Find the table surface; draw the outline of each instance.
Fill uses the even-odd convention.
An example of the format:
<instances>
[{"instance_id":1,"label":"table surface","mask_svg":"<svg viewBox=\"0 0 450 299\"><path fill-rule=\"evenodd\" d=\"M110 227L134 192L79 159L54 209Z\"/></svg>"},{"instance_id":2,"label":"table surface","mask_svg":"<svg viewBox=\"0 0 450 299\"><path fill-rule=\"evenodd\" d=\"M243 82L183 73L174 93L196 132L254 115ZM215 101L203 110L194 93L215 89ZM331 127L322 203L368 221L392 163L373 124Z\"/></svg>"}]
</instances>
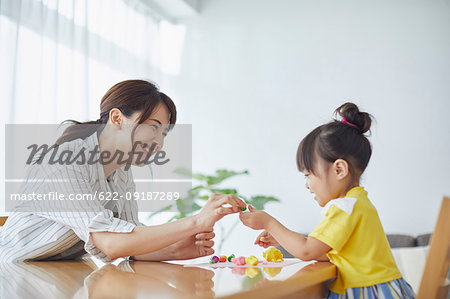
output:
<instances>
[{"instance_id":1,"label":"table surface","mask_svg":"<svg viewBox=\"0 0 450 299\"><path fill-rule=\"evenodd\" d=\"M6 263L0 264L0 298L158 298L176 298L185 297L206 298L216 297L229 298L263 298L302 297L307 298L320 297L324 290L324 283L336 276L336 269L334 265L328 262L300 262L281 268L234 268L184 267L182 262L173 263L155 262L141 262L124 260L117 264L96 265L91 259L79 261L37 262L19 263Z\"/></svg>"}]
</instances>

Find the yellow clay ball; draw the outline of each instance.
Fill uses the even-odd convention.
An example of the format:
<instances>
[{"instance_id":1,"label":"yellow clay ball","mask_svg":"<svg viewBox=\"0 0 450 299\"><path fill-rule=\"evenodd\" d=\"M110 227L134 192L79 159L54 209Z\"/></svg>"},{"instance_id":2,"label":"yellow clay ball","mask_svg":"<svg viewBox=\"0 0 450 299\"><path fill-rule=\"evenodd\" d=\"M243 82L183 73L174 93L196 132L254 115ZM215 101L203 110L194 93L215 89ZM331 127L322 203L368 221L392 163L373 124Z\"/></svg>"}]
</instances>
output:
<instances>
[{"instance_id":1,"label":"yellow clay ball","mask_svg":"<svg viewBox=\"0 0 450 299\"><path fill-rule=\"evenodd\" d=\"M264 252L263 253L263 257L269 262L282 262L283 260L283 256L280 250L279 250L274 247L271 247Z\"/></svg>"},{"instance_id":2,"label":"yellow clay ball","mask_svg":"<svg viewBox=\"0 0 450 299\"><path fill-rule=\"evenodd\" d=\"M248 256L250 257L246 257L245 260L246 264L253 265L257 265L259 263L258 259L254 256Z\"/></svg>"}]
</instances>

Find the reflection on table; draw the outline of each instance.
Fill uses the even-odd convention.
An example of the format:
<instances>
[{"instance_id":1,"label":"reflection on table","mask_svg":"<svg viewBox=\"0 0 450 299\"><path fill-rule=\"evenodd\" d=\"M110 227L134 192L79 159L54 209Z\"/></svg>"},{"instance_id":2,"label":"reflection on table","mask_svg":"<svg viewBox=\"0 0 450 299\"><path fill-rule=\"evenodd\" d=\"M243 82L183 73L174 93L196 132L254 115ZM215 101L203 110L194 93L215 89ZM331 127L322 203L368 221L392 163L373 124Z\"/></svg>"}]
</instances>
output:
<instances>
[{"instance_id":1,"label":"reflection on table","mask_svg":"<svg viewBox=\"0 0 450 299\"><path fill-rule=\"evenodd\" d=\"M329 263L308 263L302 262L281 268L213 268L184 267L181 263L139 262L124 260L117 265L109 264L97 267L90 259L78 261L36 262L20 263L8 263L0 264L0 298L181 298L207 298L218 297L241 298L256 297L261 298L300 297L309 298L316 297L320 298L324 290L324 283L336 275L335 266Z\"/></svg>"}]
</instances>

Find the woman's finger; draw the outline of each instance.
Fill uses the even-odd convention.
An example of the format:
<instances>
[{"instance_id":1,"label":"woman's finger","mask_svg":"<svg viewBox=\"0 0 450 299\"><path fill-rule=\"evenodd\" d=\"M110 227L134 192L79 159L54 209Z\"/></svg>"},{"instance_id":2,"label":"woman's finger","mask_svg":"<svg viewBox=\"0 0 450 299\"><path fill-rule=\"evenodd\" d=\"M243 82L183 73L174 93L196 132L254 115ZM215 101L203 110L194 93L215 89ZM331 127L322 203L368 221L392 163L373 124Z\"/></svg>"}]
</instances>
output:
<instances>
[{"instance_id":1,"label":"woman's finger","mask_svg":"<svg viewBox=\"0 0 450 299\"><path fill-rule=\"evenodd\" d=\"M215 233L213 232L208 232L204 233L199 233L196 235L196 239L199 240L206 240L213 239L215 237Z\"/></svg>"},{"instance_id":2,"label":"woman's finger","mask_svg":"<svg viewBox=\"0 0 450 299\"><path fill-rule=\"evenodd\" d=\"M214 246L214 241L210 240L199 240L201 241L197 241L196 240L195 245L200 246L206 247L210 247Z\"/></svg>"},{"instance_id":3,"label":"woman's finger","mask_svg":"<svg viewBox=\"0 0 450 299\"><path fill-rule=\"evenodd\" d=\"M215 250L210 247L202 247L200 250L201 257L202 256L206 256L214 254Z\"/></svg>"},{"instance_id":4,"label":"woman's finger","mask_svg":"<svg viewBox=\"0 0 450 299\"><path fill-rule=\"evenodd\" d=\"M217 211L218 215L226 215L234 213L233 209L228 207L221 207L217 208Z\"/></svg>"},{"instance_id":5,"label":"woman's finger","mask_svg":"<svg viewBox=\"0 0 450 299\"><path fill-rule=\"evenodd\" d=\"M242 207L246 207L246 204L239 198L233 195L225 195L219 200L218 201L218 205L222 206L223 205L228 203L234 207L240 208ZM239 211L239 210L240 209L236 210Z\"/></svg>"}]
</instances>

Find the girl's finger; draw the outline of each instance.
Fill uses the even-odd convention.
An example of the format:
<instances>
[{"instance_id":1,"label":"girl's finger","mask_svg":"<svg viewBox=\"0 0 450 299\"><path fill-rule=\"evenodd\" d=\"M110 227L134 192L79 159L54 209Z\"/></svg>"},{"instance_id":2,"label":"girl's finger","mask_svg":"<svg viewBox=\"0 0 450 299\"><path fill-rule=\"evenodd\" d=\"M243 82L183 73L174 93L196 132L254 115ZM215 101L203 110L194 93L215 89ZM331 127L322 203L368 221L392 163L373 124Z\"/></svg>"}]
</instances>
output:
<instances>
[{"instance_id":1,"label":"girl's finger","mask_svg":"<svg viewBox=\"0 0 450 299\"><path fill-rule=\"evenodd\" d=\"M240 213L239 216L240 219L244 224L248 218L249 214L248 216L248 213Z\"/></svg>"}]
</instances>

